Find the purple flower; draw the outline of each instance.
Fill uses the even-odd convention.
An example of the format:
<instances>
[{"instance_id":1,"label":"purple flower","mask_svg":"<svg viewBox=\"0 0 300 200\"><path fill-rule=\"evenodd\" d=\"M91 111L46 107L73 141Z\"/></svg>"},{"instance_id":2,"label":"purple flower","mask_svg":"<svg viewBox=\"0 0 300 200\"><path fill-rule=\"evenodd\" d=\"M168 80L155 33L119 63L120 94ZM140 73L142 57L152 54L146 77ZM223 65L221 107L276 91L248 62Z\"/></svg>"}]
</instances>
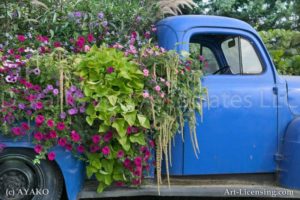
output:
<instances>
[{"instance_id":1,"label":"purple flower","mask_svg":"<svg viewBox=\"0 0 300 200\"><path fill-rule=\"evenodd\" d=\"M76 86L72 85L70 88L70 90L71 92L75 92L77 90Z\"/></svg>"},{"instance_id":2,"label":"purple flower","mask_svg":"<svg viewBox=\"0 0 300 200\"><path fill-rule=\"evenodd\" d=\"M108 67L107 69L107 73L110 74L114 72L114 68L112 67Z\"/></svg>"},{"instance_id":3,"label":"purple flower","mask_svg":"<svg viewBox=\"0 0 300 200\"><path fill-rule=\"evenodd\" d=\"M47 89L48 91L52 91L54 89L52 85L47 85Z\"/></svg>"},{"instance_id":4,"label":"purple flower","mask_svg":"<svg viewBox=\"0 0 300 200\"><path fill-rule=\"evenodd\" d=\"M103 27L105 27L109 24L108 23L107 21L103 21L102 24Z\"/></svg>"},{"instance_id":5,"label":"purple flower","mask_svg":"<svg viewBox=\"0 0 300 200\"><path fill-rule=\"evenodd\" d=\"M103 12L99 12L98 14L98 18L101 19L103 19L104 15L104 13Z\"/></svg>"},{"instance_id":6,"label":"purple flower","mask_svg":"<svg viewBox=\"0 0 300 200\"><path fill-rule=\"evenodd\" d=\"M64 112L63 111L60 115L61 120L62 119L65 119L66 117L66 113Z\"/></svg>"},{"instance_id":7,"label":"purple flower","mask_svg":"<svg viewBox=\"0 0 300 200\"><path fill-rule=\"evenodd\" d=\"M85 111L85 107L83 106L82 105L79 109L80 113L84 113Z\"/></svg>"},{"instance_id":8,"label":"purple flower","mask_svg":"<svg viewBox=\"0 0 300 200\"><path fill-rule=\"evenodd\" d=\"M69 109L68 112L69 115L74 115L78 113L78 109L76 108L71 108L73 109Z\"/></svg>"},{"instance_id":9,"label":"purple flower","mask_svg":"<svg viewBox=\"0 0 300 200\"><path fill-rule=\"evenodd\" d=\"M82 15L83 14L79 11L77 11L73 13L74 16L80 18Z\"/></svg>"},{"instance_id":10,"label":"purple flower","mask_svg":"<svg viewBox=\"0 0 300 200\"><path fill-rule=\"evenodd\" d=\"M18 107L19 109L24 110L25 108L25 104L21 103L18 105Z\"/></svg>"},{"instance_id":11,"label":"purple flower","mask_svg":"<svg viewBox=\"0 0 300 200\"><path fill-rule=\"evenodd\" d=\"M58 89L54 89L53 92L53 93L55 96L58 95L59 91Z\"/></svg>"}]
</instances>

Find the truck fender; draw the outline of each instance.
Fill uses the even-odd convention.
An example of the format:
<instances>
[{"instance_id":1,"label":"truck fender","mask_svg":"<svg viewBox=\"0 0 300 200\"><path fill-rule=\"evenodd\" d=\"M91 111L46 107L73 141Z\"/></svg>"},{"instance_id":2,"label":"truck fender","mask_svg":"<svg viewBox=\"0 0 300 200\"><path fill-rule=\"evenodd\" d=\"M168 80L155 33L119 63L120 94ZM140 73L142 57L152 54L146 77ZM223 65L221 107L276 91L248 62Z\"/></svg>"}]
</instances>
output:
<instances>
[{"instance_id":1,"label":"truck fender","mask_svg":"<svg viewBox=\"0 0 300 200\"><path fill-rule=\"evenodd\" d=\"M283 186L292 189L300 189L300 167L299 169L300 163L300 117L295 117L289 124L287 128L282 141L282 145L280 151L280 159L278 159L279 168L278 169L279 183Z\"/></svg>"},{"instance_id":2,"label":"truck fender","mask_svg":"<svg viewBox=\"0 0 300 200\"><path fill-rule=\"evenodd\" d=\"M64 178L64 182L67 194L68 199L71 200L76 200L79 193L83 187L84 182L85 178L85 166L83 162L75 158L70 151L68 151L61 147L57 146L50 150L56 153L55 161L59 167L60 171ZM28 148L32 149L34 148L34 144L30 143L32 142L24 141L18 142L11 140L7 141L0 141L2 145L3 143L5 148Z\"/></svg>"}]
</instances>

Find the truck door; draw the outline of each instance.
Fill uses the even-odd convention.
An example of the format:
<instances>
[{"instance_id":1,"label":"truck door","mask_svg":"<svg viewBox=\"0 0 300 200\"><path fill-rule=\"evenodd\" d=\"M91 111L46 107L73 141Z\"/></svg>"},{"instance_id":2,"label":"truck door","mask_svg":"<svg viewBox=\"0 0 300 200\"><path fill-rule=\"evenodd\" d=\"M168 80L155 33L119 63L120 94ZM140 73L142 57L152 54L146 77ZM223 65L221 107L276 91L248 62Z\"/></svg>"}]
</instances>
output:
<instances>
[{"instance_id":1,"label":"truck door","mask_svg":"<svg viewBox=\"0 0 300 200\"><path fill-rule=\"evenodd\" d=\"M272 71L268 63L264 61L264 54L259 50L262 48L254 37L245 35L219 34L193 34L188 41L200 44L200 53L205 57L203 70L205 74L203 81L203 85L208 89L209 101L204 102L203 113L203 123L198 114L197 136L200 148L200 152L198 160L194 154L190 139L189 128L185 127L184 157L183 174L187 175L208 174L251 173L263 173L274 172L276 167L274 158L277 148L277 100L276 93L274 89L275 84Z\"/></svg>"}]
</instances>

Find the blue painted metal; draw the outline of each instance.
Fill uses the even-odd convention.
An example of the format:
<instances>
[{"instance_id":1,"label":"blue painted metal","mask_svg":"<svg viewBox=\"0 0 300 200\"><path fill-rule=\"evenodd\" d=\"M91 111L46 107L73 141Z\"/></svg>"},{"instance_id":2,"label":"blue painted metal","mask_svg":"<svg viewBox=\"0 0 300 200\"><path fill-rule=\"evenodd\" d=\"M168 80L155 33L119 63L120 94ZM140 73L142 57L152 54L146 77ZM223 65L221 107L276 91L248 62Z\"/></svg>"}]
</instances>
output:
<instances>
[{"instance_id":1,"label":"blue painted metal","mask_svg":"<svg viewBox=\"0 0 300 200\"><path fill-rule=\"evenodd\" d=\"M71 152L64 149L65 148L59 147L58 146L51 149L56 153L56 157L55 160L58 165L63 176L67 193L68 199L71 200L76 200L78 194L82 188L84 183L85 175L84 164L73 156ZM31 136L29 135L28 137L24 137L20 140L14 141L16 140L10 139L12 138L5 137L0 134L0 143L5 145L6 148L12 147L19 148L28 148L33 149L35 145L31 143Z\"/></svg>"},{"instance_id":2,"label":"blue painted metal","mask_svg":"<svg viewBox=\"0 0 300 200\"><path fill-rule=\"evenodd\" d=\"M185 144L181 141L180 137L176 138L176 146L172 152L175 159L170 173L176 175L236 173L247 173L276 172L276 166L275 157L281 147L281 142L287 125L293 117L287 101L287 96L286 83L284 78L278 76L270 57L264 45L256 31L247 23L237 20L228 18L212 16L181 16L179 17L171 17L161 21L157 24L160 44L167 49L174 49L179 52L183 50L188 51L190 38L197 34L216 34L239 35L249 40L258 52L265 70L263 74L249 76L229 75L207 76L203 78L203 85L208 88L210 99L215 98L219 100L218 105L211 105L217 102L210 102L211 108L208 108L207 101L204 105L204 121L197 126L198 139L201 151L198 161L195 157L191 147L189 134L186 135ZM226 98L236 101L236 97L243 98L237 108L233 105L226 105ZM185 128L186 134L189 131L188 127ZM199 115L196 120L200 121ZM274 91L278 92L277 96Z\"/></svg>"},{"instance_id":3,"label":"blue painted metal","mask_svg":"<svg viewBox=\"0 0 300 200\"><path fill-rule=\"evenodd\" d=\"M284 139L281 154L282 155L278 157L279 163L279 182L282 186L295 189L300 189L300 175L299 171L300 161L300 117L297 117L290 123L287 129Z\"/></svg>"}]
</instances>

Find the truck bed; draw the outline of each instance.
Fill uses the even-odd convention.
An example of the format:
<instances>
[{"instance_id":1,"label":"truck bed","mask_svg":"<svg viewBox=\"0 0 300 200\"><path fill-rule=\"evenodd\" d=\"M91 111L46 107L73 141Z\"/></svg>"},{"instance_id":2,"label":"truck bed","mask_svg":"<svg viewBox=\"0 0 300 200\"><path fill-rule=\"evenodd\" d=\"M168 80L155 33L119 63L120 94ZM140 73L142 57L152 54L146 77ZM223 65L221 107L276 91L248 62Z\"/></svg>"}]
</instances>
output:
<instances>
[{"instance_id":1,"label":"truck bed","mask_svg":"<svg viewBox=\"0 0 300 200\"><path fill-rule=\"evenodd\" d=\"M171 177L171 186L169 189L165 176L163 179L163 183L160 187L160 196L193 197L260 197L283 198L300 198L300 190L291 190L280 187L277 184L275 174L243 174L241 175L220 175L198 176L175 176ZM139 196L159 196L157 186L155 180L151 179L145 180L145 184L138 188L128 187L113 187L109 188L102 193L96 193L97 186L97 182L93 181L87 181L83 189L79 195L79 199L92 198L124 197Z\"/></svg>"}]
</instances>

